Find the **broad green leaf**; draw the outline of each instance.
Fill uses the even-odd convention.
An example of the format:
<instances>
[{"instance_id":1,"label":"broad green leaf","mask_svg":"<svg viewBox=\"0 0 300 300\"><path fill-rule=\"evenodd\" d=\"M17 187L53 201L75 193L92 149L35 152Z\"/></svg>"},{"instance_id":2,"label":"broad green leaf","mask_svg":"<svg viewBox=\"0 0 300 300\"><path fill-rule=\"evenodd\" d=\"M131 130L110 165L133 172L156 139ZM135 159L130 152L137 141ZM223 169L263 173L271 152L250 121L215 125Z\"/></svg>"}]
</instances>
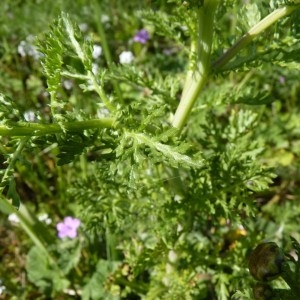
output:
<instances>
[{"instance_id":1,"label":"broad green leaf","mask_svg":"<svg viewBox=\"0 0 300 300\"><path fill-rule=\"evenodd\" d=\"M97 264L95 273L92 276L89 281L84 287L82 293L82 299L85 300L102 300L100 299L116 300L120 299L119 296L115 296L111 294L107 291L105 289L105 284L108 277L117 267L120 264L111 262L104 260L100 259Z\"/></svg>"},{"instance_id":2,"label":"broad green leaf","mask_svg":"<svg viewBox=\"0 0 300 300\"><path fill-rule=\"evenodd\" d=\"M55 295L55 292L59 292L68 287L70 283L67 279L62 276L59 271L44 254L37 246L33 246L29 252L27 257L26 268L29 280L33 283L44 293L49 297Z\"/></svg>"}]
</instances>

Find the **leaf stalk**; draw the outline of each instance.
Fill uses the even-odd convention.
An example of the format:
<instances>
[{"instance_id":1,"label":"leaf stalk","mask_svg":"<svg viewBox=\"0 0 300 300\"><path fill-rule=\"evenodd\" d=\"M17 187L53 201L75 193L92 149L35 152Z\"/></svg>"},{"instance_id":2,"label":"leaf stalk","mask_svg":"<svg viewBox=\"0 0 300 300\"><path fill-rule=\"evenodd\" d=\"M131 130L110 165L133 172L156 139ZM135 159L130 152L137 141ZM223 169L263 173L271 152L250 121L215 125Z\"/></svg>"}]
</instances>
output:
<instances>
[{"instance_id":1,"label":"leaf stalk","mask_svg":"<svg viewBox=\"0 0 300 300\"><path fill-rule=\"evenodd\" d=\"M243 48L249 44L252 40L269 27L281 18L286 17L300 7L298 4L294 6L285 6L274 11L267 16L254 26L246 33L230 48L222 55L212 64L212 70L215 71L221 69L228 62Z\"/></svg>"},{"instance_id":2,"label":"leaf stalk","mask_svg":"<svg viewBox=\"0 0 300 300\"><path fill-rule=\"evenodd\" d=\"M21 122L11 123L8 125L0 125L0 136L12 137L13 136L41 136L49 134L63 133L65 131L76 133L80 133L84 130L90 129L105 128L110 128L114 127L115 120L112 118L103 118L101 119L93 119L85 121L62 122L62 124L44 124L28 122Z\"/></svg>"}]
</instances>

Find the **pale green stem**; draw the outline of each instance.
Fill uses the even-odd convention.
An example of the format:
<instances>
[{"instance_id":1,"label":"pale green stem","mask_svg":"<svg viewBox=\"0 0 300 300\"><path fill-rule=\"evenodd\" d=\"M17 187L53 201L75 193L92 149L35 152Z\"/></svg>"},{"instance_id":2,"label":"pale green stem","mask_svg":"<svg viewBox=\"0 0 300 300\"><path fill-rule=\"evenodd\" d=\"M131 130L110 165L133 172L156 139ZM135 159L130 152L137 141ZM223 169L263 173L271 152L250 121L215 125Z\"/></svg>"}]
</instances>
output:
<instances>
[{"instance_id":1,"label":"pale green stem","mask_svg":"<svg viewBox=\"0 0 300 300\"><path fill-rule=\"evenodd\" d=\"M192 63L192 69L187 72L187 77L179 105L176 111L172 124L176 129L182 130L188 118L193 106L203 87L207 80L208 72L209 74L211 48L213 36L213 24L215 11L217 6L218 0L205 0L203 6L199 8L198 15L198 35L195 35L195 40L191 42L191 47L192 55L191 59L197 63ZM195 45L199 45L196 50Z\"/></svg>"},{"instance_id":2,"label":"pale green stem","mask_svg":"<svg viewBox=\"0 0 300 300\"><path fill-rule=\"evenodd\" d=\"M192 79L194 75L195 59L197 56L197 45L196 40L193 40L191 43L190 49L189 60L189 66L187 74L185 81L184 88L182 92L181 99L187 98L186 97L186 95L190 87L190 82L194 79Z\"/></svg>"},{"instance_id":3,"label":"pale green stem","mask_svg":"<svg viewBox=\"0 0 300 300\"><path fill-rule=\"evenodd\" d=\"M99 85L95 76L92 72L89 71L88 74L93 84L93 86L97 94L98 94L105 105L110 111L116 111L116 109L111 103L106 95L106 94L102 86Z\"/></svg>"},{"instance_id":4,"label":"pale green stem","mask_svg":"<svg viewBox=\"0 0 300 300\"><path fill-rule=\"evenodd\" d=\"M188 72L180 103L175 114L172 125L180 130L181 130L186 122L195 102L206 82L210 70L208 64L210 55L213 31L213 21L214 13L217 4L217 0L210 1L205 1L204 6L200 8L199 15L199 37L200 44L198 58L196 66ZM276 10L263 19L238 40L229 50L213 63L212 69L216 70L221 68L243 48L247 45L258 35L264 30L281 18L287 16L297 9L300 5L295 5L293 6L285 6L282 8ZM191 42L191 52L196 52L194 48L195 43Z\"/></svg>"},{"instance_id":5,"label":"pale green stem","mask_svg":"<svg viewBox=\"0 0 300 300\"><path fill-rule=\"evenodd\" d=\"M115 119L109 118L103 118L101 119L95 119L84 121L62 122L62 125L56 124L44 124L25 122L20 122L8 125L0 125L0 136L5 136L9 137L14 136L41 136L49 134L63 133L65 130L72 133L80 133L84 130L88 129L111 128L114 126Z\"/></svg>"},{"instance_id":6,"label":"pale green stem","mask_svg":"<svg viewBox=\"0 0 300 300\"><path fill-rule=\"evenodd\" d=\"M68 71L65 71L61 72L61 75L64 76L71 78L79 79L83 80L88 81L90 80L95 91L100 97L100 98L108 109L111 111L115 111L116 109L111 103L106 95L106 94L103 88L98 82L96 76L90 71L87 72L87 75L78 74L69 72Z\"/></svg>"},{"instance_id":7,"label":"pale green stem","mask_svg":"<svg viewBox=\"0 0 300 300\"><path fill-rule=\"evenodd\" d=\"M229 61L243 48L247 45L257 36L263 31L269 27L281 18L286 17L298 8L300 7L299 4L295 6L285 6L281 8L274 11L267 16L254 26L246 33L229 49L219 58L213 63L212 68L214 70L220 69Z\"/></svg>"}]
</instances>

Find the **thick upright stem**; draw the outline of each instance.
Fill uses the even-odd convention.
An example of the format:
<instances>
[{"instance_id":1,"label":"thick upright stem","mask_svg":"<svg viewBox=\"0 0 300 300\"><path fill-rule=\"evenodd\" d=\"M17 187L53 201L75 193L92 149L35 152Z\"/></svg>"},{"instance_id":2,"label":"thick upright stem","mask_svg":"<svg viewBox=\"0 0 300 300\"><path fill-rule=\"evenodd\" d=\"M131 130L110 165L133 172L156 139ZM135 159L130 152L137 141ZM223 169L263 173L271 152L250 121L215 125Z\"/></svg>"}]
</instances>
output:
<instances>
[{"instance_id":1,"label":"thick upright stem","mask_svg":"<svg viewBox=\"0 0 300 300\"><path fill-rule=\"evenodd\" d=\"M194 63L190 64L191 68L187 74L187 78L179 105L175 114L172 125L181 131L186 122L194 104L203 87L206 82L210 66L210 58L213 35L213 24L215 11L217 6L218 0L205 0L203 6L199 8L198 15L198 34L194 35L194 39L191 43L191 49L192 55L190 56Z\"/></svg>"}]
</instances>

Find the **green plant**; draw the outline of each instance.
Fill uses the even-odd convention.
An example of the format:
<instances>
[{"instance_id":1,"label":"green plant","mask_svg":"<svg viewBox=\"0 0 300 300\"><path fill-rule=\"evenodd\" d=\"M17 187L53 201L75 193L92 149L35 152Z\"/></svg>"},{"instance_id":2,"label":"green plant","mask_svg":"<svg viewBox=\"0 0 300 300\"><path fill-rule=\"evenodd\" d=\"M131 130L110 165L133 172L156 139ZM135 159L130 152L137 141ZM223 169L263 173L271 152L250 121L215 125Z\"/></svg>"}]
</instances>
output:
<instances>
[{"instance_id":1,"label":"green plant","mask_svg":"<svg viewBox=\"0 0 300 300\"><path fill-rule=\"evenodd\" d=\"M152 35L152 46L132 44L132 50L136 59L133 64L119 64L114 62L125 47L106 35L104 25L97 15L93 25L97 32L96 36L85 36L66 13L62 13L46 33L40 35L38 43L48 94L47 99L50 110L35 112L34 121L28 121L23 111L9 95L0 95L0 134L2 138L1 153L2 157L0 210L6 214L14 213L22 201L17 184L23 182L22 176L28 176L37 192L55 201L56 220L70 213L79 215L83 229L76 240L56 240L52 230L38 231L40 221L29 211L17 211L21 224L35 245L29 250L26 268L29 280L38 286L44 297L62 297L66 295L88 299L138 299L227 299L239 293L249 294L251 281L244 260L248 249L260 239L278 234L279 222L291 227L290 233L296 229L288 202L279 213L267 199L274 177L291 184L280 169L293 163L299 152L296 141L299 136L297 129L299 110L297 106L299 56L299 1L270 1L270 7L260 2L242 5L239 1L199 1L159 1L153 4L159 12L150 8L134 12ZM44 185L38 186L38 179L32 175L35 162L44 174L42 150L48 153L46 161L54 161L55 167L49 162L49 169L58 179L43 177ZM99 43L103 47L104 59L100 61L93 57L93 47ZM283 149L286 159L278 166L270 160L280 155ZM60 192L54 193L44 188L50 182ZM291 80L293 89L286 89L282 81ZM67 79L74 88L70 91L62 86ZM96 0L93 4L96 14L102 13ZM269 219L274 220L273 227L269 228L264 222ZM163 47L170 52L177 55L162 55ZM124 20L130 22L124 5ZM283 194L279 183L278 190L273 194ZM281 147L285 142L292 147ZM282 24L273 29L275 22ZM260 198L269 203L259 203ZM112 18L113 25L120 25ZM291 29L284 26L288 21ZM285 214L280 222L282 210Z\"/></svg>"}]
</instances>

